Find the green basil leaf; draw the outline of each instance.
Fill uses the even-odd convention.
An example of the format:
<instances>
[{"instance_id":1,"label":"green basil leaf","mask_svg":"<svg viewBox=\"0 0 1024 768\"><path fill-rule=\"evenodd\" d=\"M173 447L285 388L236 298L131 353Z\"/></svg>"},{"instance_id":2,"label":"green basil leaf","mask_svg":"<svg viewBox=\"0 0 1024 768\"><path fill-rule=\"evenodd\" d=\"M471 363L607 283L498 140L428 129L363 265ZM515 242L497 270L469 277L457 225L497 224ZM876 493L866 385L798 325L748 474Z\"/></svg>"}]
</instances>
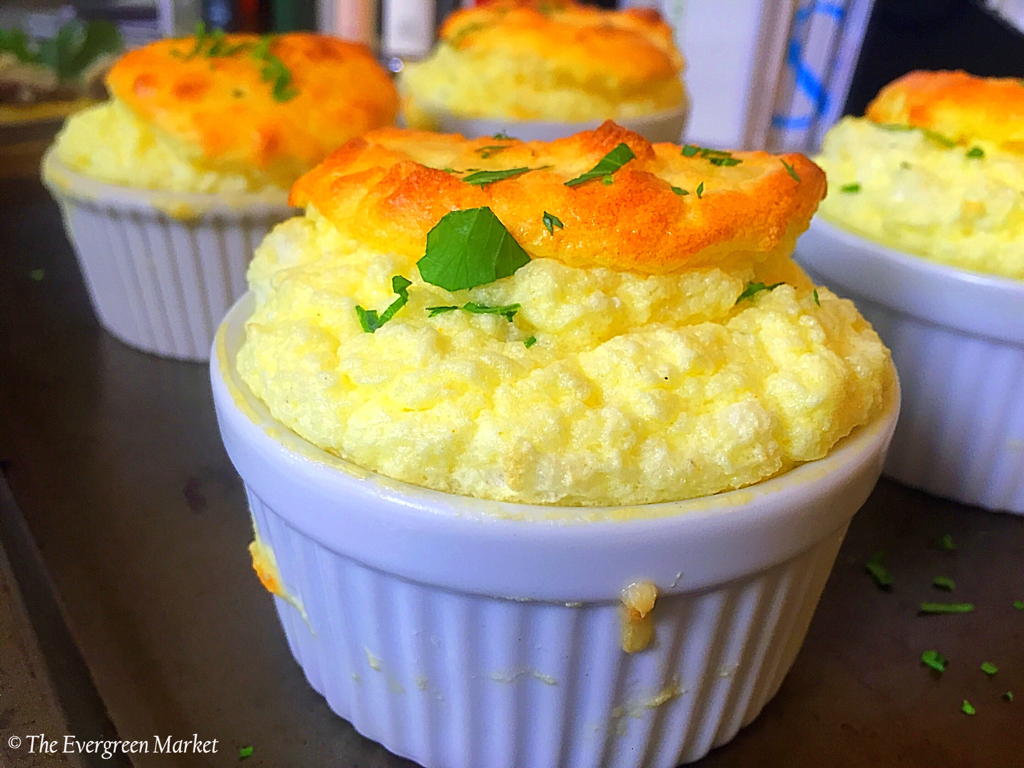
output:
<instances>
[{"instance_id":1,"label":"green basil leaf","mask_svg":"<svg viewBox=\"0 0 1024 768\"><path fill-rule=\"evenodd\" d=\"M475 185L484 185L517 176L528 172L535 169L525 167L502 170L481 170L462 178L462 181Z\"/></svg>"},{"instance_id":2,"label":"green basil leaf","mask_svg":"<svg viewBox=\"0 0 1024 768\"><path fill-rule=\"evenodd\" d=\"M635 158L635 155L627 144L621 143L604 156L593 169L575 178L565 182L566 186L573 187L595 178L602 178L610 175Z\"/></svg>"},{"instance_id":3,"label":"green basil leaf","mask_svg":"<svg viewBox=\"0 0 1024 768\"><path fill-rule=\"evenodd\" d=\"M542 218L543 223L549 234L553 235L553 229L556 227L561 229L565 227L559 218L545 211Z\"/></svg>"},{"instance_id":4,"label":"green basil leaf","mask_svg":"<svg viewBox=\"0 0 1024 768\"><path fill-rule=\"evenodd\" d=\"M510 276L530 261L530 257L488 207L454 211L445 215L428 233L425 254L416 264L424 281L450 291L455 291L477 287Z\"/></svg>"},{"instance_id":5,"label":"green basil leaf","mask_svg":"<svg viewBox=\"0 0 1024 768\"><path fill-rule=\"evenodd\" d=\"M689 195L688 191L679 187L675 186L671 186L672 191L677 195L682 196Z\"/></svg>"}]
</instances>

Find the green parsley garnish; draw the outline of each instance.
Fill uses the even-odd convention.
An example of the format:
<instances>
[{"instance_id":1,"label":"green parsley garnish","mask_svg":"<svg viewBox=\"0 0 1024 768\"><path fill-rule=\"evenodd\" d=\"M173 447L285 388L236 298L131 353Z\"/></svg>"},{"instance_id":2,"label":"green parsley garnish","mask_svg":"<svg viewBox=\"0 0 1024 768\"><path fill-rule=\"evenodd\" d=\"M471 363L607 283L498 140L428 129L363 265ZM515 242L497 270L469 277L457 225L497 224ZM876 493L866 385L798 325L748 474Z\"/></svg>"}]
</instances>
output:
<instances>
[{"instance_id":1,"label":"green parsley garnish","mask_svg":"<svg viewBox=\"0 0 1024 768\"><path fill-rule=\"evenodd\" d=\"M492 136L493 139L498 140L511 140L514 138L509 135L503 131L500 131Z\"/></svg>"},{"instance_id":2,"label":"green parsley garnish","mask_svg":"<svg viewBox=\"0 0 1024 768\"><path fill-rule=\"evenodd\" d=\"M559 218L545 211L542 218L544 227L546 228L550 235L553 235L553 229L556 227L561 229L565 227Z\"/></svg>"},{"instance_id":3,"label":"green parsley garnish","mask_svg":"<svg viewBox=\"0 0 1024 768\"><path fill-rule=\"evenodd\" d=\"M428 307L428 317L432 318L438 315L457 310L460 307L452 305L440 306Z\"/></svg>"},{"instance_id":4,"label":"green parsley garnish","mask_svg":"<svg viewBox=\"0 0 1024 768\"><path fill-rule=\"evenodd\" d=\"M239 759L244 760L252 756L254 752L254 746L245 746L239 748Z\"/></svg>"},{"instance_id":5,"label":"green parsley garnish","mask_svg":"<svg viewBox=\"0 0 1024 768\"><path fill-rule=\"evenodd\" d=\"M475 185L481 186L513 177L535 170L527 167L520 167L503 170L483 170L477 171L463 178L462 181Z\"/></svg>"},{"instance_id":6,"label":"green parsley garnish","mask_svg":"<svg viewBox=\"0 0 1024 768\"><path fill-rule=\"evenodd\" d=\"M820 307L821 306L817 290L816 291L816 287L812 292L812 296L814 301L816 305Z\"/></svg>"},{"instance_id":7,"label":"green parsley garnish","mask_svg":"<svg viewBox=\"0 0 1024 768\"><path fill-rule=\"evenodd\" d=\"M476 149L477 152L481 153L481 157L485 159L490 157L494 153L507 149L511 145L490 145Z\"/></svg>"},{"instance_id":8,"label":"green parsley garnish","mask_svg":"<svg viewBox=\"0 0 1024 768\"><path fill-rule=\"evenodd\" d=\"M29 274L31 279L38 282L44 280L45 276L45 269L33 269Z\"/></svg>"},{"instance_id":9,"label":"green parsley garnish","mask_svg":"<svg viewBox=\"0 0 1024 768\"><path fill-rule=\"evenodd\" d=\"M861 191L861 184L858 182L853 182L840 186L840 192L845 193L857 193Z\"/></svg>"},{"instance_id":10,"label":"green parsley garnish","mask_svg":"<svg viewBox=\"0 0 1024 768\"><path fill-rule=\"evenodd\" d=\"M972 716L976 714L976 709L965 699L961 708L961 710L964 714Z\"/></svg>"},{"instance_id":11,"label":"green parsley garnish","mask_svg":"<svg viewBox=\"0 0 1024 768\"><path fill-rule=\"evenodd\" d=\"M356 305L357 315L364 332L373 333L389 321L408 301L408 288L413 283L400 275L395 275L392 280L393 291L399 296L380 315L374 310L365 310L362 306Z\"/></svg>"},{"instance_id":12,"label":"green parsley garnish","mask_svg":"<svg viewBox=\"0 0 1024 768\"><path fill-rule=\"evenodd\" d=\"M713 165L718 166L729 167L738 165L742 162L740 159L729 156L728 157L716 156L706 158Z\"/></svg>"},{"instance_id":13,"label":"green parsley garnish","mask_svg":"<svg viewBox=\"0 0 1024 768\"><path fill-rule=\"evenodd\" d=\"M985 157L984 150L980 147L975 146L970 149L966 154L966 158L977 159L981 159Z\"/></svg>"},{"instance_id":14,"label":"green parsley garnish","mask_svg":"<svg viewBox=\"0 0 1024 768\"><path fill-rule=\"evenodd\" d=\"M689 195L688 191L679 187L675 186L671 186L671 190L677 195L682 196Z\"/></svg>"},{"instance_id":15,"label":"green parsley garnish","mask_svg":"<svg viewBox=\"0 0 1024 768\"><path fill-rule=\"evenodd\" d=\"M575 178L565 182L566 186L573 187L595 178L609 176L618 170L631 160L635 159L635 155L626 143L621 143L602 158L593 169Z\"/></svg>"},{"instance_id":16,"label":"green parsley garnish","mask_svg":"<svg viewBox=\"0 0 1024 768\"><path fill-rule=\"evenodd\" d=\"M990 662L986 662L982 663L980 668L985 674L989 676L993 676L999 672L998 667Z\"/></svg>"},{"instance_id":17,"label":"green parsley garnish","mask_svg":"<svg viewBox=\"0 0 1024 768\"><path fill-rule=\"evenodd\" d=\"M1017 600L1013 602L1013 607L1018 610L1024 610L1024 601L1020 600Z\"/></svg>"},{"instance_id":18,"label":"green parsley garnish","mask_svg":"<svg viewBox=\"0 0 1024 768\"><path fill-rule=\"evenodd\" d=\"M1013 691L1007 691L1007 692L1003 694L1003 698L1010 702L1014 701L1014 696Z\"/></svg>"},{"instance_id":19,"label":"green parsley garnish","mask_svg":"<svg viewBox=\"0 0 1024 768\"><path fill-rule=\"evenodd\" d=\"M938 615L949 614L956 614L973 612L975 606L970 603L939 603L925 602L920 604L919 611L924 614L934 614Z\"/></svg>"},{"instance_id":20,"label":"green parsley garnish","mask_svg":"<svg viewBox=\"0 0 1024 768\"><path fill-rule=\"evenodd\" d=\"M945 551L953 551L956 549L952 536L949 534L945 534L938 540L938 547Z\"/></svg>"},{"instance_id":21,"label":"green parsley garnish","mask_svg":"<svg viewBox=\"0 0 1024 768\"><path fill-rule=\"evenodd\" d=\"M940 673L945 672L948 661L944 656L937 651L933 650L928 650L923 653L921 657L922 663Z\"/></svg>"},{"instance_id":22,"label":"green parsley garnish","mask_svg":"<svg viewBox=\"0 0 1024 768\"><path fill-rule=\"evenodd\" d=\"M696 190L696 194L698 199L702 199L702 197L704 190L704 181L698 184Z\"/></svg>"},{"instance_id":23,"label":"green parsley garnish","mask_svg":"<svg viewBox=\"0 0 1024 768\"><path fill-rule=\"evenodd\" d=\"M531 336L524 340L524 344L527 349L531 347L538 342L535 336Z\"/></svg>"},{"instance_id":24,"label":"green parsley garnish","mask_svg":"<svg viewBox=\"0 0 1024 768\"><path fill-rule=\"evenodd\" d=\"M864 566L866 571L880 589L886 590L890 590L894 583L894 578L890 571L881 563L884 557L884 552L879 551L868 560Z\"/></svg>"},{"instance_id":25,"label":"green parsley garnish","mask_svg":"<svg viewBox=\"0 0 1024 768\"><path fill-rule=\"evenodd\" d=\"M602 179L603 185L608 186L613 184L613 178L611 174L606 174Z\"/></svg>"},{"instance_id":26,"label":"green parsley garnish","mask_svg":"<svg viewBox=\"0 0 1024 768\"><path fill-rule=\"evenodd\" d=\"M750 282L736 300L735 304L739 304L740 302L750 298L762 291L771 291L783 284L782 282L777 283L770 285L760 282Z\"/></svg>"},{"instance_id":27,"label":"green parsley garnish","mask_svg":"<svg viewBox=\"0 0 1024 768\"><path fill-rule=\"evenodd\" d=\"M290 71L278 57L270 52L270 46L273 41L273 36L264 35L253 49L252 56L263 63L261 74L263 81L272 83L272 95L275 100L281 102L286 102L298 95L298 90L292 87L292 75Z\"/></svg>"},{"instance_id":28,"label":"green parsley garnish","mask_svg":"<svg viewBox=\"0 0 1024 768\"><path fill-rule=\"evenodd\" d=\"M444 216L428 233L425 254L417 263L422 278L426 282L451 291L473 288L510 276L530 261L530 257L516 241L488 206L471 209L452 211Z\"/></svg>"},{"instance_id":29,"label":"green parsley garnish","mask_svg":"<svg viewBox=\"0 0 1024 768\"><path fill-rule=\"evenodd\" d=\"M519 303L497 306L489 306L478 304L474 302L469 302L460 308L466 311L475 314L490 314L503 315L510 323L521 306Z\"/></svg>"},{"instance_id":30,"label":"green parsley garnish","mask_svg":"<svg viewBox=\"0 0 1024 768\"><path fill-rule=\"evenodd\" d=\"M789 175L797 182L801 182L801 178L797 173L794 167L788 163L783 159L780 158L780 160Z\"/></svg>"},{"instance_id":31,"label":"green parsley garnish","mask_svg":"<svg viewBox=\"0 0 1024 768\"><path fill-rule=\"evenodd\" d=\"M683 146L681 153L683 157L692 157L696 155L701 149L701 147L694 145L687 144Z\"/></svg>"},{"instance_id":32,"label":"green parsley garnish","mask_svg":"<svg viewBox=\"0 0 1024 768\"><path fill-rule=\"evenodd\" d=\"M933 587L947 591L953 591L955 588L955 582L952 578L941 576L933 578Z\"/></svg>"}]
</instances>

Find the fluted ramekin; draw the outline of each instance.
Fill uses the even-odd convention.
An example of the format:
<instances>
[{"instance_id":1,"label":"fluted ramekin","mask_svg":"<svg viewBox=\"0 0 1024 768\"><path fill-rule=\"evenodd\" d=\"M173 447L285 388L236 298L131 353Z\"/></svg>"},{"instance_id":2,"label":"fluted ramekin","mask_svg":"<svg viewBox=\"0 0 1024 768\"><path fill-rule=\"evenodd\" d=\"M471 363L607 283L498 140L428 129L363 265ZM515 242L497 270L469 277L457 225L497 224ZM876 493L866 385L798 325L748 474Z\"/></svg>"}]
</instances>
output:
<instances>
[{"instance_id":1,"label":"fluted ramekin","mask_svg":"<svg viewBox=\"0 0 1024 768\"><path fill-rule=\"evenodd\" d=\"M884 414L844 439L829 456L747 489L684 502L613 508L545 507L485 501L428 490L385 478L324 453L275 421L237 375L235 360L254 301L247 295L228 315L215 340L211 363L214 400L224 444L246 487L257 539L276 563L277 608L291 649L311 684L358 732L429 768L667 768L698 759L754 719L777 690L794 660L850 520L875 485L899 410L896 386ZM621 590L635 581L651 581L660 593L653 609L654 639L646 649L632 655L622 650Z\"/></svg>"},{"instance_id":2,"label":"fluted ramekin","mask_svg":"<svg viewBox=\"0 0 1024 768\"><path fill-rule=\"evenodd\" d=\"M52 148L43 160L42 179L60 206L94 308L102 326L119 340L140 350L175 359L206 361L216 328L229 308L246 290L245 274L254 249L273 226L296 213L286 203L286 191L239 194L193 194L129 188L98 181L71 170L58 160Z\"/></svg>"},{"instance_id":3,"label":"fluted ramekin","mask_svg":"<svg viewBox=\"0 0 1024 768\"><path fill-rule=\"evenodd\" d=\"M796 257L817 280L854 301L891 350L903 388L903 408L885 468L886 474L906 484L936 495L990 509L1024 514L1024 282L965 271L885 247L817 218L797 243Z\"/></svg>"},{"instance_id":4,"label":"fluted ramekin","mask_svg":"<svg viewBox=\"0 0 1024 768\"><path fill-rule=\"evenodd\" d=\"M458 133L467 138L494 136L500 132L525 141L550 141L574 135L582 131L594 130L605 121L601 119L573 122L534 120L520 120L501 118L473 118L457 116L439 107L420 107L435 123L434 130L446 133ZM619 117L614 119L618 124L643 136L650 142L680 142L686 127L689 114L688 103L684 103L675 108L637 117Z\"/></svg>"}]
</instances>

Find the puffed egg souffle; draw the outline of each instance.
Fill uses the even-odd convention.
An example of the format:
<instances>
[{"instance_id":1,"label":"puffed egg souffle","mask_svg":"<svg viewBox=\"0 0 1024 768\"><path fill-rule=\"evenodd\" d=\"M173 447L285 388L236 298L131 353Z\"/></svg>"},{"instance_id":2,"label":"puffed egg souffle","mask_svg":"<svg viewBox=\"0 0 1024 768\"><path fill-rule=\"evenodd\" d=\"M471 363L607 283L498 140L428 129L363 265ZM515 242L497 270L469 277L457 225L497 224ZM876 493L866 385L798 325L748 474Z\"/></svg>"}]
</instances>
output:
<instances>
[{"instance_id":1,"label":"puffed egg souffle","mask_svg":"<svg viewBox=\"0 0 1024 768\"><path fill-rule=\"evenodd\" d=\"M822 215L834 223L885 245L967 270L1024 280L1024 81L1010 78L979 78L963 72L918 72L911 73L885 87L868 107L864 118L846 117L829 131L816 162L829 174L830 190L821 207Z\"/></svg>"},{"instance_id":2,"label":"puffed egg souffle","mask_svg":"<svg viewBox=\"0 0 1024 768\"><path fill-rule=\"evenodd\" d=\"M410 127L433 128L431 114L440 108L461 118L499 118L574 122L638 117L684 106L687 100L681 78L684 60L674 43L671 28L654 9L607 10L569 2L522 2L501 0L482 6L458 10L449 16L439 31L439 43L427 60L406 64L400 76L406 117Z\"/></svg>"},{"instance_id":3,"label":"puffed egg souffle","mask_svg":"<svg viewBox=\"0 0 1024 768\"><path fill-rule=\"evenodd\" d=\"M654 143L609 122L598 129L548 143L381 129L352 140L294 185L290 201L307 212L278 226L257 250L247 276L256 301L237 360L238 373L277 419L320 448L390 478L466 496L526 503L595 506L675 501L747 486L826 455L839 440L880 413L895 384L887 350L853 304L813 285L790 255L825 192L825 174L803 155L721 151Z\"/></svg>"},{"instance_id":4,"label":"puffed egg souffle","mask_svg":"<svg viewBox=\"0 0 1024 768\"><path fill-rule=\"evenodd\" d=\"M98 180L129 187L196 193L257 192L271 187L287 191L294 181L342 144L367 130L393 123L399 99L389 76L365 47L324 36L298 32L264 37L248 34L208 33L201 27L193 37L162 40L125 54L113 67L105 79L112 99L70 118L56 141L56 156L69 168Z\"/></svg>"}]
</instances>

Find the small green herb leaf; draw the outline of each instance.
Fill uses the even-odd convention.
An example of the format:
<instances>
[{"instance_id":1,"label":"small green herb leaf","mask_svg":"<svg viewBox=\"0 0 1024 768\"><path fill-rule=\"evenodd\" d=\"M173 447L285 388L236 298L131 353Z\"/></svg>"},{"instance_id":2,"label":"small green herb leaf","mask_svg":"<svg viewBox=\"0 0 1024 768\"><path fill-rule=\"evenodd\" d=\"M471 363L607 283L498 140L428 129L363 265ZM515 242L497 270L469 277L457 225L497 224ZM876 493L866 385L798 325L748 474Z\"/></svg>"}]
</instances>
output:
<instances>
[{"instance_id":1,"label":"small green herb leaf","mask_svg":"<svg viewBox=\"0 0 1024 768\"><path fill-rule=\"evenodd\" d=\"M467 176L463 177L462 181L475 185L481 186L517 176L528 172L533 169L525 167L502 170L486 170L478 171Z\"/></svg>"},{"instance_id":2,"label":"small green herb leaf","mask_svg":"<svg viewBox=\"0 0 1024 768\"><path fill-rule=\"evenodd\" d=\"M966 153L966 157L972 159L981 159L985 157L984 150L980 147L974 146Z\"/></svg>"},{"instance_id":3,"label":"small green herb leaf","mask_svg":"<svg viewBox=\"0 0 1024 768\"><path fill-rule=\"evenodd\" d=\"M538 342L535 336L531 336L524 340L524 344L527 349L531 347Z\"/></svg>"},{"instance_id":4,"label":"small green herb leaf","mask_svg":"<svg viewBox=\"0 0 1024 768\"><path fill-rule=\"evenodd\" d=\"M292 87L292 73L277 56L270 52L270 46L273 40L272 36L266 35L253 47L252 56L264 64L260 74L264 82L272 82L271 92L274 99L280 102L286 102L298 95L298 90Z\"/></svg>"},{"instance_id":5,"label":"small green herb leaf","mask_svg":"<svg viewBox=\"0 0 1024 768\"><path fill-rule=\"evenodd\" d=\"M635 155L626 143L621 143L602 158L593 169L575 178L565 182L566 186L574 187L592 179L608 176L617 171L631 160L635 159Z\"/></svg>"},{"instance_id":6,"label":"small green herb leaf","mask_svg":"<svg viewBox=\"0 0 1024 768\"><path fill-rule=\"evenodd\" d=\"M882 564L884 557L884 552L880 551L865 563L865 570L871 577L879 588L885 590L890 590L894 583L894 578L890 571Z\"/></svg>"},{"instance_id":7,"label":"small green herb leaf","mask_svg":"<svg viewBox=\"0 0 1024 768\"><path fill-rule=\"evenodd\" d=\"M704 190L704 182L700 182L696 189L696 194L698 199L702 199L702 197Z\"/></svg>"},{"instance_id":8,"label":"small green herb leaf","mask_svg":"<svg viewBox=\"0 0 1024 768\"><path fill-rule=\"evenodd\" d=\"M681 188L676 186L672 186L671 188L673 192L677 195L684 196L689 194L687 190Z\"/></svg>"},{"instance_id":9,"label":"small green herb leaf","mask_svg":"<svg viewBox=\"0 0 1024 768\"><path fill-rule=\"evenodd\" d=\"M408 288L412 282L400 275L395 275L392 280L393 291L399 296L380 315L374 310L366 310L360 306L356 306L357 315L364 332L373 333L393 318L396 313L408 302Z\"/></svg>"},{"instance_id":10,"label":"small green herb leaf","mask_svg":"<svg viewBox=\"0 0 1024 768\"><path fill-rule=\"evenodd\" d=\"M488 158L493 154L507 149L510 145L489 145L477 149L476 151L480 153L482 158Z\"/></svg>"},{"instance_id":11,"label":"small green herb leaf","mask_svg":"<svg viewBox=\"0 0 1024 768\"><path fill-rule=\"evenodd\" d=\"M954 147L958 144L953 140L929 129L920 127L896 124L875 124L880 129L892 132L902 132L919 131L927 138L939 145L948 148Z\"/></svg>"},{"instance_id":12,"label":"small green herb leaf","mask_svg":"<svg viewBox=\"0 0 1024 768\"><path fill-rule=\"evenodd\" d=\"M613 184L613 178L611 174L606 174L602 179L603 185L608 186Z\"/></svg>"},{"instance_id":13,"label":"small green herb leaf","mask_svg":"<svg viewBox=\"0 0 1024 768\"><path fill-rule=\"evenodd\" d=\"M857 193L861 191L861 184L858 182L853 182L840 186L840 192L845 193Z\"/></svg>"},{"instance_id":14,"label":"small green herb leaf","mask_svg":"<svg viewBox=\"0 0 1024 768\"><path fill-rule=\"evenodd\" d=\"M976 708L972 705L965 699L961 708L962 712L967 715L972 716L976 714Z\"/></svg>"},{"instance_id":15,"label":"small green herb leaf","mask_svg":"<svg viewBox=\"0 0 1024 768\"><path fill-rule=\"evenodd\" d=\"M498 140L511 140L514 138L509 135L503 131L500 131L492 136L493 139Z\"/></svg>"},{"instance_id":16,"label":"small green herb leaf","mask_svg":"<svg viewBox=\"0 0 1024 768\"><path fill-rule=\"evenodd\" d=\"M738 165L742 162L740 159L729 156L724 157L720 156L714 156L706 158L712 165L725 167L729 167Z\"/></svg>"},{"instance_id":17,"label":"small green herb leaf","mask_svg":"<svg viewBox=\"0 0 1024 768\"><path fill-rule=\"evenodd\" d=\"M739 304L740 302L750 298L762 291L771 291L783 284L782 282L770 285L760 282L750 282L736 300L735 304Z\"/></svg>"},{"instance_id":18,"label":"small green herb leaf","mask_svg":"<svg viewBox=\"0 0 1024 768\"><path fill-rule=\"evenodd\" d=\"M940 673L945 672L948 661L942 654L934 650L928 650L923 653L921 657L922 663Z\"/></svg>"},{"instance_id":19,"label":"small green herb leaf","mask_svg":"<svg viewBox=\"0 0 1024 768\"><path fill-rule=\"evenodd\" d=\"M543 223L549 234L553 235L553 229L556 227L561 229L565 227L559 218L545 211L542 218Z\"/></svg>"},{"instance_id":20,"label":"small green herb leaf","mask_svg":"<svg viewBox=\"0 0 1024 768\"><path fill-rule=\"evenodd\" d=\"M945 551L954 551L956 548L952 536L949 534L944 534L938 541L938 547Z\"/></svg>"},{"instance_id":21,"label":"small green herb leaf","mask_svg":"<svg viewBox=\"0 0 1024 768\"><path fill-rule=\"evenodd\" d=\"M428 307L428 317L434 317L438 315L457 310L458 306L451 305L449 306L440 306Z\"/></svg>"},{"instance_id":22,"label":"small green herb leaf","mask_svg":"<svg viewBox=\"0 0 1024 768\"><path fill-rule=\"evenodd\" d=\"M493 314L505 316L508 321L511 323L515 315L521 307L519 303L497 306L489 306L478 304L473 302L469 302L461 307L465 311L475 314Z\"/></svg>"},{"instance_id":23,"label":"small green herb leaf","mask_svg":"<svg viewBox=\"0 0 1024 768\"><path fill-rule=\"evenodd\" d=\"M252 756L254 752L254 746L245 746L239 748L239 759L244 760Z\"/></svg>"},{"instance_id":24,"label":"small green herb leaf","mask_svg":"<svg viewBox=\"0 0 1024 768\"><path fill-rule=\"evenodd\" d=\"M38 282L45 279L45 269L33 269L29 274L31 279Z\"/></svg>"},{"instance_id":25,"label":"small green herb leaf","mask_svg":"<svg viewBox=\"0 0 1024 768\"><path fill-rule=\"evenodd\" d=\"M1006 700L1010 702L1014 701L1014 696L1013 691L1008 691L1004 693L1002 697Z\"/></svg>"},{"instance_id":26,"label":"small green herb leaf","mask_svg":"<svg viewBox=\"0 0 1024 768\"><path fill-rule=\"evenodd\" d=\"M702 147L688 144L683 146L681 153L683 157L692 157L699 153Z\"/></svg>"},{"instance_id":27,"label":"small green herb leaf","mask_svg":"<svg viewBox=\"0 0 1024 768\"><path fill-rule=\"evenodd\" d=\"M953 591L956 585L953 579L948 577L938 576L933 579L933 587L947 591Z\"/></svg>"},{"instance_id":28,"label":"small green herb leaf","mask_svg":"<svg viewBox=\"0 0 1024 768\"><path fill-rule=\"evenodd\" d=\"M428 232L425 255L416 263L424 281L450 291L467 289L487 284L511 275L531 260L528 255L488 207L449 212Z\"/></svg>"},{"instance_id":29,"label":"small green herb leaf","mask_svg":"<svg viewBox=\"0 0 1024 768\"><path fill-rule=\"evenodd\" d=\"M980 668L985 674L989 676L993 676L999 672L998 667L990 662L983 662Z\"/></svg>"},{"instance_id":30,"label":"small green herb leaf","mask_svg":"<svg viewBox=\"0 0 1024 768\"><path fill-rule=\"evenodd\" d=\"M788 163L783 159L780 158L781 163L785 168L788 174L797 182L802 182L800 177L793 166Z\"/></svg>"},{"instance_id":31,"label":"small green herb leaf","mask_svg":"<svg viewBox=\"0 0 1024 768\"><path fill-rule=\"evenodd\" d=\"M1024 601L1020 600L1017 600L1013 602L1013 606L1015 609L1024 611Z\"/></svg>"},{"instance_id":32,"label":"small green herb leaf","mask_svg":"<svg viewBox=\"0 0 1024 768\"><path fill-rule=\"evenodd\" d=\"M821 305L817 290L813 288L812 295L813 299L816 305L820 307Z\"/></svg>"},{"instance_id":33,"label":"small green herb leaf","mask_svg":"<svg viewBox=\"0 0 1024 768\"><path fill-rule=\"evenodd\" d=\"M974 605L970 603L939 603L925 602L920 604L919 611L924 614L957 614L974 612Z\"/></svg>"}]
</instances>

